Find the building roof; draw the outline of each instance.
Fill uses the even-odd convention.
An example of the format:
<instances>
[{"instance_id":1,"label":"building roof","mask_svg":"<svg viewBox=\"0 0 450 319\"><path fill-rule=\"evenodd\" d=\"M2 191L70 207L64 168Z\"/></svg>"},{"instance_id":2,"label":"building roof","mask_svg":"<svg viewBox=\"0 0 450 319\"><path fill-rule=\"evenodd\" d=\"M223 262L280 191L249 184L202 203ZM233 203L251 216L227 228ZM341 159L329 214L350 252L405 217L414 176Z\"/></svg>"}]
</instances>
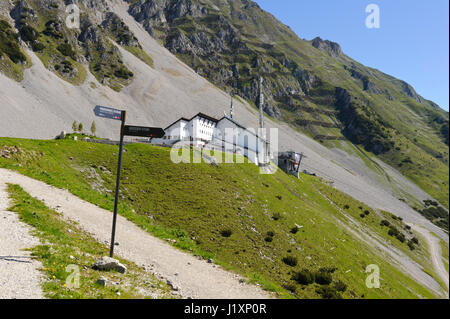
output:
<instances>
[{"instance_id":1,"label":"building roof","mask_svg":"<svg viewBox=\"0 0 450 319\"><path fill-rule=\"evenodd\" d=\"M171 124L165 128L165 130L169 129L171 127L181 121L189 122L190 120L186 118L183 117L179 119Z\"/></svg>"},{"instance_id":2,"label":"building roof","mask_svg":"<svg viewBox=\"0 0 450 319\"><path fill-rule=\"evenodd\" d=\"M219 120L213 117L207 115L201 112L199 113L198 113L190 119L183 117L174 122L164 129L166 130L170 128L172 126L176 124L181 121L189 122L193 120L197 117L200 117L206 119L215 123L219 122Z\"/></svg>"},{"instance_id":3,"label":"building roof","mask_svg":"<svg viewBox=\"0 0 450 319\"><path fill-rule=\"evenodd\" d=\"M238 122L231 118L227 116L223 116L219 121L219 122L226 119L227 120L228 120L240 128L247 131L251 134L255 136L259 139L264 140L262 141L268 142L267 140L261 137L257 134L256 133L251 131L247 128Z\"/></svg>"},{"instance_id":4,"label":"building roof","mask_svg":"<svg viewBox=\"0 0 450 319\"><path fill-rule=\"evenodd\" d=\"M201 113L199 113L192 118L191 120L195 119L197 117L201 117L216 123L220 121L217 119L200 112Z\"/></svg>"}]
</instances>

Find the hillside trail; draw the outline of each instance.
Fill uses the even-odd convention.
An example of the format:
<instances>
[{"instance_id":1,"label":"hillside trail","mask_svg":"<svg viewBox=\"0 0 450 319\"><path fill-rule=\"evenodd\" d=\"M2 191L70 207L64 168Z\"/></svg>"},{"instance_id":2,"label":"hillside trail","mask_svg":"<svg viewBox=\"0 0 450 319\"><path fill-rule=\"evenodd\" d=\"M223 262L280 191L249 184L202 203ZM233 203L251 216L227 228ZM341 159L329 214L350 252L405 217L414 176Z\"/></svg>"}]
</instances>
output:
<instances>
[{"instance_id":1,"label":"hillside trail","mask_svg":"<svg viewBox=\"0 0 450 319\"><path fill-rule=\"evenodd\" d=\"M117 225L116 240L119 244L115 249L116 254L123 258L135 263L162 280L168 281L180 294L183 298L204 299L267 299L273 297L258 286L246 284L239 275L224 270L218 266L179 250L160 239L154 237L123 217L118 215ZM0 169L0 186L7 183L19 185L30 195L44 202L48 207L57 211L66 219L76 222L81 229L90 234L100 242L109 244L110 240L112 220L112 213L82 200L65 190L59 189L9 170ZM2 196L0 201L3 202Z\"/></svg>"},{"instance_id":2,"label":"hillside trail","mask_svg":"<svg viewBox=\"0 0 450 319\"><path fill-rule=\"evenodd\" d=\"M447 296L448 298L449 284L449 273L447 272L442 259L442 253L440 243L440 239L435 236L431 233L422 227L418 226L419 225L410 224L413 230L422 235L425 239L429 247L430 253L430 257L436 272L444 282L447 288Z\"/></svg>"},{"instance_id":3,"label":"hillside trail","mask_svg":"<svg viewBox=\"0 0 450 319\"><path fill-rule=\"evenodd\" d=\"M39 269L43 264L32 258L26 250L40 244L39 240L30 234L30 227L20 221L16 213L7 211L10 206L10 202L7 190L7 186L0 176L0 299L42 299L43 295L41 287L42 275Z\"/></svg>"}]
</instances>

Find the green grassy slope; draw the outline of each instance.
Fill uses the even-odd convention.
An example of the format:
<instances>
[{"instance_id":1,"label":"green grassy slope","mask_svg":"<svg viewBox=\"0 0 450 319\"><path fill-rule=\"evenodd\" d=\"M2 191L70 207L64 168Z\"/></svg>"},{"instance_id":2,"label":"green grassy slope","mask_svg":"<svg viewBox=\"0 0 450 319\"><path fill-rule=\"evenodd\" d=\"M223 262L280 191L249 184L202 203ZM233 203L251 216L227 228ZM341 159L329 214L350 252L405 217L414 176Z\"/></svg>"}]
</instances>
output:
<instances>
[{"instance_id":1,"label":"green grassy slope","mask_svg":"<svg viewBox=\"0 0 450 319\"><path fill-rule=\"evenodd\" d=\"M412 280L379 255L374 248L357 239L336 220L346 221L343 211L357 219L361 226L388 240L427 268L426 253L419 242L411 252L406 243L389 236L387 228L380 225L382 219L371 209L312 177L303 176L298 180L279 171L274 175L260 175L257 167L252 164L222 164L217 167L206 164L173 164L170 160L169 149L140 145L128 145L124 156L123 175L120 208L121 214L152 234L169 241L177 247L206 258L212 258L225 268L238 272L259 283L266 289L276 291L283 297L314 298L326 297L363 298L435 298L433 294ZM69 140L37 141L1 138L0 150L8 150L7 156L0 156L0 167L12 169L60 188L65 188L77 196L112 211L117 147ZM365 270L368 264L378 264L381 270L381 289L368 289L365 284L366 276ZM315 273L317 278L332 279L328 285L301 284L293 280L294 275L305 269ZM408 239L414 236L399 226L400 230Z\"/></svg>"}]
</instances>

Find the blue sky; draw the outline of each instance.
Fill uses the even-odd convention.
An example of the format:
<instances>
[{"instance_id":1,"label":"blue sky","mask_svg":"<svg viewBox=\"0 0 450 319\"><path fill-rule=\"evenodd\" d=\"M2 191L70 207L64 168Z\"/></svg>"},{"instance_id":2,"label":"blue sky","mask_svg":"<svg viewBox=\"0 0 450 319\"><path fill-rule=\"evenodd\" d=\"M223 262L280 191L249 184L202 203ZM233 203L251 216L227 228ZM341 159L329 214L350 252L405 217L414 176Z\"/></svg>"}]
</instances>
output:
<instances>
[{"instance_id":1,"label":"blue sky","mask_svg":"<svg viewBox=\"0 0 450 319\"><path fill-rule=\"evenodd\" d=\"M434 0L430 1L420 0L255 0L263 9L271 13L285 24L290 26L301 38L311 39L317 36L337 42L341 45L345 53L349 56L365 65L372 67L410 83L420 95L439 104L442 108L449 110L449 4L448 0ZM378 5L380 9L380 29L368 29L365 24L367 15L366 6L373 3Z\"/></svg>"}]
</instances>

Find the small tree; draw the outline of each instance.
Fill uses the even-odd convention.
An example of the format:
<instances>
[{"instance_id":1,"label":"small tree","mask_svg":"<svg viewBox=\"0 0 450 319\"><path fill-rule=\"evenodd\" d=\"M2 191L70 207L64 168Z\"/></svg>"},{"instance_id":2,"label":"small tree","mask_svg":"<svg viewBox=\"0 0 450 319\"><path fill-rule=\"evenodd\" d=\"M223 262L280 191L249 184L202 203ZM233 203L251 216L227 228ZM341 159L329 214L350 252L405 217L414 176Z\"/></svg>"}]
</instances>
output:
<instances>
[{"instance_id":1,"label":"small tree","mask_svg":"<svg viewBox=\"0 0 450 319\"><path fill-rule=\"evenodd\" d=\"M75 120L72 125L72 128L74 133L78 131L78 124Z\"/></svg>"},{"instance_id":2,"label":"small tree","mask_svg":"<svg viewBox=\"0 0 450 319\"><path fill-rule=\"evenodd\" d=\"M93 121L91 127L91 132L95 137L96 131L96 125L95 121Z\"/></svg>"},{"instance_id":3,"label":"small tree","mask_svg":"<svg viewBox=\"0 0 450 319\"><path fill-rule=\"evenodd\" d=\"M83 124L81 123L79 123L78 130L80 133L83 131Z\"/></svg>"}]
</instances>

